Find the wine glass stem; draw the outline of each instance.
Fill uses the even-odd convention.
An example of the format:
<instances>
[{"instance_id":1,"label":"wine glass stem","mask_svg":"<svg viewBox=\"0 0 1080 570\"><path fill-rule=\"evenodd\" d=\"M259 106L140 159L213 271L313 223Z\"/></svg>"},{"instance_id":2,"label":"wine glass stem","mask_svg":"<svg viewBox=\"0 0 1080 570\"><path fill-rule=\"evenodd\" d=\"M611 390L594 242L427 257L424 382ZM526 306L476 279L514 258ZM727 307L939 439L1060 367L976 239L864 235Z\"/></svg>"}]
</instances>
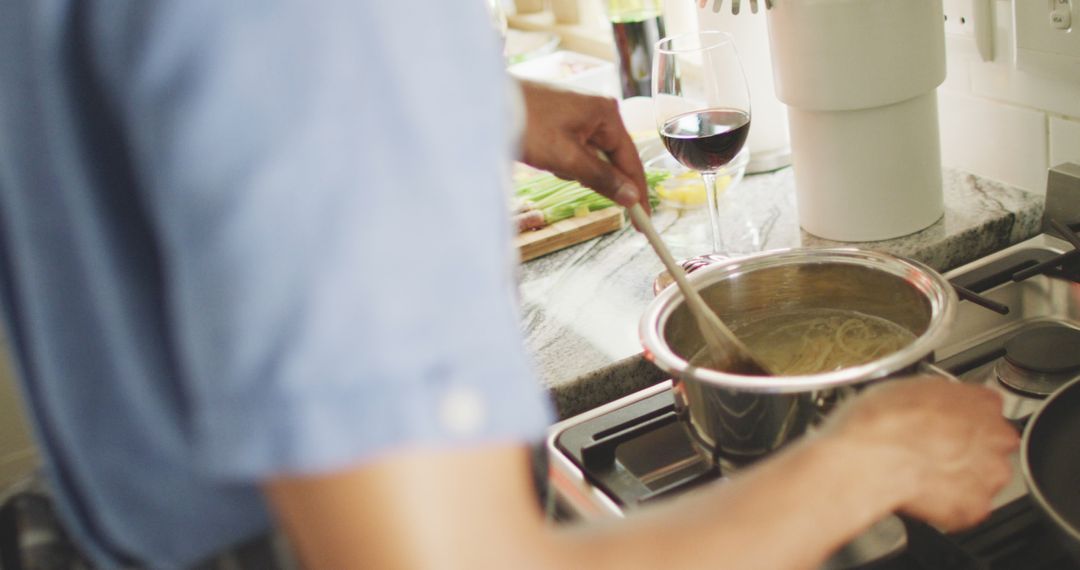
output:
<instances>
[{"instance_id":1,"label":"wine glass stem","mask_svg":"<svg viewBox=\"0 0 1080 570\"><path fill-rule=\"evenodd\" d=\"M716 190L716 174L703 172L701 175L705 186L712 237L712 253L721 253L721 241L720 222L718 202L718 198Z\"/></svg>"}]
</instances>

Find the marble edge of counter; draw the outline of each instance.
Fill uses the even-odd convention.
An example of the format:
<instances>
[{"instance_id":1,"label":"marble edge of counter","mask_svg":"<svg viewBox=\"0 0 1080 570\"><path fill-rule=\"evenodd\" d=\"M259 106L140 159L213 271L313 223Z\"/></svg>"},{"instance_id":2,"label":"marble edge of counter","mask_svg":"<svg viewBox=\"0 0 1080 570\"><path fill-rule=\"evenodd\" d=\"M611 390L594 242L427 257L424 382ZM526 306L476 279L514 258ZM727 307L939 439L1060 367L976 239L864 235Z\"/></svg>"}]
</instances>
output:
<instances>
[{"instance_id":1,"label":"marble edge of counter","mask_svg":"<svg viewBox=\"0 0 1080 570\"><path fill-rule=\"evenodd\" d=\"M917 259L943 272L949 270L1034 236L1041 231L1044 202L1043 197L1017 190L1023 194L1012 205L1015 209L1002 208L1007 214L987 220L984 224L967 228L942 240L928 242L915 239L895 253ZM565 419L668 379L667 375L638 353L565 381L548 385L559 419ZM820 243L810 243L810 247L823 247L840 245L820 239ZM843 245L867 247L874 244L855 243Z\"/></svg>"},{"instance_id":2,"label":"marble edge of counter","mask_svg":"<svg viewBox=\"0 0 1080 570\"><path fill-rule=\"evenodd\" d=\"M945 180L945 214L933 224L916 233L887 240L872 242L839 242L817 237L802 230L803 247L852 247L881 250L917 260L942 273L1040 233L1045 202L1044 196L958 170L943 169Z\"/></svg>"},{"instance_id":3,"label":"marble edge of counter","mask_svg":"<svg viewBox=\"0 0 1080 570\"><path fill-rule=\"evenodd\" d=\"M666 380L670 377L644 358L643 354L639 353L619 360L560 384L549 387L559 420L571 417L603 404Z\"/></svg>"}]
</instances>

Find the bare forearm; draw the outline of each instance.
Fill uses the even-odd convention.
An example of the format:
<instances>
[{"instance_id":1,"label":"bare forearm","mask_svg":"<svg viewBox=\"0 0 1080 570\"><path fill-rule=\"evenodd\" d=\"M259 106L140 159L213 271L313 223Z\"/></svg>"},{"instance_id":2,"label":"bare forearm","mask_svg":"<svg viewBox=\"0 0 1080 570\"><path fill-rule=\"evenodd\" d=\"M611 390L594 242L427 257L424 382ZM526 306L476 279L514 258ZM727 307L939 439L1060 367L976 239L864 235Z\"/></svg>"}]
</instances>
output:
<instances>
[{"instance_id":1,"label":"bare forearm","mask_svg":"<svg viewBox=\"0 0 1080 570\"><path fill-rule=\"evenodd\" d=\"M868 452L831 439L802 443L726 482L609 523L560 528L544 523L528 486L527 454L522 450L496 450L471 453L404 456L375 469L305 480L282 480L268 485L268 494L309 568L395 567L408 568L575 568L632 570L663 568L813 568L831 552L898 505L905 490L881 483L902 478L884 473L896 460L867 457ZM440 473L433 487L430 473Z\"/></svg>"},{"instance_id":2,"label":"bare forearm","mask_svg":"<svg viewBox=\"0 0 1080 570\"><path fill-rule=\"evenodd\" d=\"M905 478L882 472L897 462L890 458L875 458L847 447L843 442L821 440L808 442L711 489L703 490L615 524L576 529L559 538L576 567L603 568L814 568L826 559L828 555L881 517L896 509L909 491L895 484Z\"/></svg>"}]
</instances>

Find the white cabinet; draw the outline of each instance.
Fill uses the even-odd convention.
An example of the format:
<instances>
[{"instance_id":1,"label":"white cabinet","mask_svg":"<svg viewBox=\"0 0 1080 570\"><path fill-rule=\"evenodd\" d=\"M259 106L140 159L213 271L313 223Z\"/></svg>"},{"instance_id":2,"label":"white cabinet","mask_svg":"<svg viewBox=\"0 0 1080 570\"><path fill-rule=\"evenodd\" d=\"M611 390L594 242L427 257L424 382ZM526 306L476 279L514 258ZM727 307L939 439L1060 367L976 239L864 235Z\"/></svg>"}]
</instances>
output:
<instances>
[{"instance_id":1,"label":"white cabinet","mask_svg":"<svg viewBox=\"0 0 1080 570\"><path fill-rule=\"evenodd\" d=\"M32 470L37 463L37 454L26 419L21 398L10 363L10 356L5 343L0 342L0 493L11 484Z\"/></svg>"}]
</instances>

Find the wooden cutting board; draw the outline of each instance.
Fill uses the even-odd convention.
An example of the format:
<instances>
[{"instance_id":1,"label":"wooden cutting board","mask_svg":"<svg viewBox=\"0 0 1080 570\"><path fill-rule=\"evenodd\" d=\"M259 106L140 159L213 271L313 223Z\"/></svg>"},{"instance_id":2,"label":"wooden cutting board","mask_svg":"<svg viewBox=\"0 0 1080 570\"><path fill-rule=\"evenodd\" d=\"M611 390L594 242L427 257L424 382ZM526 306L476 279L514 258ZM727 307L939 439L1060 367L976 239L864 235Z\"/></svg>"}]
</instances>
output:
<instances>
[{"instance_id":1,"label":"wooden cutting board","mask_svg":"<svg viewBox=\"0 0 1080 570\"><path fill-rule=\"evenodd\" d=\"M516 236L514 244L519 250L522 261L527 261L617 230L623 226L623 209L619 207L610 207L584 215L567 219L538 230L525 232Z\"/></svg>"}]
</instances>

